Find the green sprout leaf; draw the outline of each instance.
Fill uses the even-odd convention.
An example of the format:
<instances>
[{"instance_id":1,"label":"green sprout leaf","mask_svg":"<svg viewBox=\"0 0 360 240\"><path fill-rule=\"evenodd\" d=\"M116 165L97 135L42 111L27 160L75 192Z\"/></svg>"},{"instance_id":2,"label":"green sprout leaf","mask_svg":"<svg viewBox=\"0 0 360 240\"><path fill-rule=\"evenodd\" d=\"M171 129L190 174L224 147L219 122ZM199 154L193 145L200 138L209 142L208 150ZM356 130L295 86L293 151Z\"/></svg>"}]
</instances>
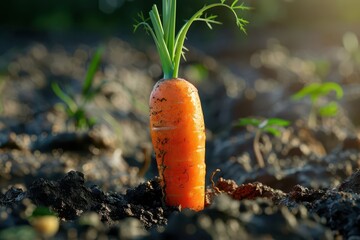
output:
<instances>
[{"instance_id":1,"label":"green sprout leaf","mask_svg":"<svg viewBox=\"0 0 360 240\"><path fill-rule=\"evenodd\" d=\"M258 127L261 123L262 122L258 119L254 118L243 118L239 119L239 120L236 125L239 126L246 126L250 125L251 126Z\"/></svg>"},{"instance_id":2,"label":"green sprout leaf","mask_svg":"<svg viewBox=\"0 0 360 240\"><path fill-rule=\"evenodd\" d=\"M285 127L287 126L291 123L290 122L286 120L278 118L271 118L263 120L262 120L255 118L242 118L237 122L236 126L253 126L257 128L260 131L266 132L271 134L275 136L279 136L282 132L278 129L281 127Z\"/></svg>"},{"instance_id":3,"label":"green sprout leaf","mask_svg":"<svg viewBox=\"0 0 360 240\"><path fill-rule=\"evenodd\" d=\"M68 95L63 91L57 83L53 82L52 81L51 87L54 92L67 106L70 112L73 114L77 111L78 107L75 101Z\"/></svg>"},{"instance_id":4,"label":"green sprout leaf","mask_svg":"<svg viewBox=\"0 0 360 240\"><path fill-rule=\"evenodd\" d=\"M249 22L239 16L237 11L242 10L246 10L250 9L242 4L238 4L238 0L234 0L230 5L224 2L226 0L220 0L220 2L206 5L195 13L180 29L177 34L175 29L176 23L176 0L162 0L162 20L155 4L153 6L149 13L151 25L141 12L139 15L139 19L134 26L134 32L141 26L143 26L147 32L151 35L154 41L160 57L160 61L163 69L165 79L172 78L177 78L178 76L179 67L181 58L184 58L184 44L188 30L192 24L197 21L205 22L205 24L212 30L212 24L220 24L222 23L216 20L217 16L215 15L208 15L207 11L214 8L220 7L224 7L230 10L230 11L235 17L237 26L246 34L245 25Z\"/></svg>"},{"instance_id":5,"label":"green sprout leaf","mask_svg":"<svg viewBox=\"0 0 360 240\"><path fill-rule=\"evenodd\" d=\"M308 97L310 98L312 102L314 102L321 97L328 95L333 90L336 94L337 99L341 99L343 96L343 91L342 87L338 84L333 82L327 82L325 83L313 83L306 86L292 96L293 101L294 100L299 100Z\"/></svg>"},{"instance_id":6,"label":"green sprout leaf","mask_svg":"<svg viewBox=\"0 0 360 240\"><path fill-rule=\"evenodd\" d=\"M267 126L280 126L285 127L290 125L290 122L286 120L278 118L271 118L267 120Z\"/></svg>"},{"instance_id":7,"label":"green sprout leaf","mask_svg":"<svg viewBox=\"0 0 360 240\"><path fill-rule=\"evenodd\" d=\"M320 84L318 83L313 83L309 85L304 87L299 91L292 96L292 99L295 100L300 100L306 97L310 97L312 101L315 98L313 97L317 95L316 94L320 86Z\"/></svg>"},{"instance_id":8,"label":"green sprout leaf","mask_svg":"<svg viewBox=\"0 0 360 240\"><path fill-rule=\"evenodd\" d=\"M338 84L333 82L325 82L327 83L323 83L319 89L319 94L322 96L329 94L332 90L333 91L336 93L336 97L337 99L341 99L343 96L343 91L342 87Z\"/></svg>"},{"instance_id":9,"label":"green sprout leaf","mask_svg":"<svg viewBox=\"0 0 360 240\"><path fill-rule=\"evenodd\" d=\"M65 110L69 118L75 121L75 128L83 129L92 127L96 123L95 119L88 116L86 112L86 104L96 96L100 92L107 81L102 81L99 85L94 86L94 77L99 67L101 60L102 54L104 50L102 47L99 47L92 58L87 71L82 88L81 97L78 101L62 90L58 84L54 82L51 85L53 91L65 104L66 108Z\"/></svg>"},{"instance_id":10,"label":"green sprout leaf","mask_svg":"<svg viewBox=\"0 0 360 240\"><path fill-rule=\"evenodd\" d=\"M265 132L277 137L281 135L281 127L289 126L290 122L286 120L278 118L261 119L253 118L241 118L241 120L240 118L235 126L252 126L256 128L255 130L253 129L251 130L255 131L255 136L253 142L253 146L256 159L260 168L266 167L265 166L265 161L262 155L259 144L260 144L261 135Z\"/></svg>"},{"instance_id":11,"label":"green sprout leaf","mask_svg":"<svg viewBox=\"0 0 360 240\"><path fill-rule=\"evenodd\" d=\"M279 129L272 127L267 127L263 128L263 131L271 134L278 137L279 136L281 135L281 131Z\"/></svg>"},{"instance_id":12,"label":"green sprout leaf","mask_svg":"<svg viewBox=\"0 0 360 240\"><path fill-rule=\"evenodd\" d=\"M331 117L336 116L338 112L338 108L339 108L337 103L333 101L323 106L318 109L320 115L324 117Z\"/></svg>"},{"instance_id":13,"label":"green sprout leaf","mask_svg":"<svg viewBox=\"0 0 360 240\"><path fill-rule=\"evenodd\" d=\"M91 88L93 84L94 77L97 71L100 64L102 55L104 50L102 47L99 47L96 51L91 61L86 74L85 79L82 90L82 94L85 96L89 94L91 90Z\"/></svg>"},{"instance_id":14,"label":"green sprout leaf","mask_svg":"<svg viewBox=\"0 0 360 240\"><path fill-rule=\"evenodd\" d=\"M299 100L309 96L312 104L311 109L308 120L308 125L315 128L317 120L317 115L325 117L331 117L336 115L338 111L338 106L336 102L331 102L323 106L319 106L318 101L319 98L324 97L331 93L335 91L336 99L341 99L344 93L342 87L338 84L334 82L327 82L323 83L313 83L303 88L292 96L292 100Z\"/></svg>"}]
</instances>

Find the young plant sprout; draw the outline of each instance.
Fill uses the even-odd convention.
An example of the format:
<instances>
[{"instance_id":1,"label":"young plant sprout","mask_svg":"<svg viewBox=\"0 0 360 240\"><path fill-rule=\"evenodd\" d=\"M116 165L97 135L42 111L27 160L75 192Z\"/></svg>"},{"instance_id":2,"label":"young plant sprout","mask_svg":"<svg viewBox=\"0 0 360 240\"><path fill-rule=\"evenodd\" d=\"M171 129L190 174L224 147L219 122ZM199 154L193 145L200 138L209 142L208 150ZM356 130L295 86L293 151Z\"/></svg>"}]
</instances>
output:
<instances>
[{"instance_id":1,"label":"young plant sprout","mask_svg":"<svg viewBox=\"0 0 360 240\"><path fill-rule=\"evenodd\" d=\"M343 97L343 91L342 87L338 84L334 82L326 82L324 83L312 83L306 86L293 95L292 98L294 100L300 100L307 97L310 98L311 104L311 108L310 113L308 119L308 126L314 128L317 124L317 119L318 115L322 117L330 117L335 116L338 112L338 103L335 101L328 101L324 104L320 106L319 100L326 97L330 92L334 91L338 100Z\"/></svg>"},{"instance_id":2,"label":"young plant sprout","mask_svg":"<svg viewBox=\"0 0 360 240\"><path fill-rule=\"evenodd\" d=\"M220 24L216 16L207 14L208 10L220 7L228 9L234 16L238 27L245 32L245 25L247 21L239 17L238 11L248 9L236 0L229 4L222 0L217 3L206 5L195 13L180 29L176 35L176 0L162 0L162 17L154 4L149 14L149 18L145 18L143 14L139 14L139 21L134 26L135 30L142 26L153 38L160 57L164 77L155 84L150 96L150 131L166 205L172 206L181 206L181 208L188 208L198 211L204 209L205 193L205 128L202 110L198 92L194 85L183 79L178 77L180 61L184 53L184 42L190 26L195 22L204 22L211 29L213 24Z\"/></svg>"},{"instance_id":3,"label":"young plant sprout","mask_svg":"<svg viewBox=\"0 0 360 240\"><path fill-rule=\"evenodd\" d=\"M86 128L90 128L97 122L93 117L88 117L85 109L86 104L90 102L101 90L106 81L101 82L98 86L93 86L94 77L98 69L101 59L103 50L102 48L98 48L90 63L90 65L87 71L83 85L81 94L80 103L73 97L63 91L57 83L53 82L51 86L55 94L65 103L66 107L66 111L70 119L74 120L76 128L82 129Z\"/></svg>"},{"instance_id":4,"label":"young plant sprout","mask_svg":"<svg viewBox=\"0 0 360 240\"><path fill-rule=\"evenodd\" d=\"M281 132L280 127L284 127L289 126L290 122L286 120L277 118L273 118L262 120L255 118L241 118L236 124L236 126L252 126L256 128L255 137L254 136L253 147L256 159L260 168L264 168L265 166L265 162L260 150L260 140L261 136L263 133L267 133L271 134L275 136L280 136Z\"/></svg>"}]
</instances>

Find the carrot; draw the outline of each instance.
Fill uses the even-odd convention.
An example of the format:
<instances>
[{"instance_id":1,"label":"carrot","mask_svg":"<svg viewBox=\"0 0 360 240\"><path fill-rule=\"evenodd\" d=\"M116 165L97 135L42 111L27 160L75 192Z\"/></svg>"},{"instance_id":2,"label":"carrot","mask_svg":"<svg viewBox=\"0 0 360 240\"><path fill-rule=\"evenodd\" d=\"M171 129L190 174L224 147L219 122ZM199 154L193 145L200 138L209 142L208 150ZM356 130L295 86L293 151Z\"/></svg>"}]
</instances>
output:
<instances>
[{"instance_id":1,"label":"carrot","mask_svg":"<svg viewBox=\"0 0 360 240\"><path fill-rule=\"evenodd\" d=\"M155 85L150 97L150 126L152 141L155 151L157 164L165 195L165 201L168 205L173 206L181 205L182 208L191 208L195 210L201 210L204 206L205 182L205 131L203 115L200 101L197 90L193 85L184 79L177 78L160 81Z\"/></svg>"},{"instance_id":2,"label":"carrot","mask_svg":"<svg viewBox=\"0 0 360 240\"><path fill-rule=\"evenodd\" d=\"M166 205L172 206L181 206L181 208L188 208L198 211L204 209L205 197L205 131L204 120L200 100L197 89L190 82L177 77L181 58L183 56L184 42L188 31L193 22L198 21L205 22L211 29L213 24L220 24L215 15L206 15L207 10L217 7L224 7L230 10L236 18L236 22L240 29L245 31L244 26L248 21L238 17L237 10L244 10L248 8L234 0L230 6L225 0L205 6L195 13L183 26L175 37L176 7L176 0L162 0L162 22L156 5L154 5L149 13L150 18L146 20L143 14L139 14L140 20L135 26L135 30L140 26L144 26L147 31L154 39L159 55L164 74L163 79L157 82L151 93L149 105L150 109L150 131Z\"/></svg>"}]
</instances>

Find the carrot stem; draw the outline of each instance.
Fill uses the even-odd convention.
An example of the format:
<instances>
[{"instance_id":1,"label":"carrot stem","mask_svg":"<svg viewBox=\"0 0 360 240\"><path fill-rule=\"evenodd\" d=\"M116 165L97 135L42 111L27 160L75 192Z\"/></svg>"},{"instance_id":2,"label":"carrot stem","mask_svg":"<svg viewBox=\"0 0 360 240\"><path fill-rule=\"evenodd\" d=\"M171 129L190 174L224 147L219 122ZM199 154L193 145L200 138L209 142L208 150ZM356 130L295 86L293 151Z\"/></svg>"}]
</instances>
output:
<instances>
[{"instance_id":1,"label":"carrot stem","mask_svg":"<svg viewBox=\"0 0 360 240\"><path fill-rule=\"evenodd\" d=\"M186 37L186 35L192 24L196 21L201 21L206 23L211 30L211 24L220 24L222 23L214 19L218 16L212 15L209 16L204 13L213 8L220 7L224 7L230 10L235 16L237 25L242 31L246 33L245 26L248 22L242 18L239 17L237 11L240 10L246 10L250 8L238 3L238 0L234 0L231 5L225 3L225 0L221 0L217 3L206 5L194 14L183 26L176 35L176 0L163 0L162 3L163 7L162 12L162 22L155 3L149 13L152 26L147 23L147 19L140 15L140 20L134 27L135 31L140 25L144 26L146 30L150 32L155 42L160 58L164 74L164 79L174 78L178 77L180 61L182 56L184 56L184 44Z\"/></svg>"},{"instance_id":2,"label":"carrot stem","mask_svg":"<svg viewBox=\"0 0 360 240\"><path fill-rule=\"evenodd\" d=\"M173 72L173 66L168 48L164 39L164 32L156 5L153 5L152 9L149 13L150 17L153 27L155 35L157 46L157 48L161 57L160 58L162 65L164 73L164 78L167 79L171 77Z\"/></svg>"}]
</instances>

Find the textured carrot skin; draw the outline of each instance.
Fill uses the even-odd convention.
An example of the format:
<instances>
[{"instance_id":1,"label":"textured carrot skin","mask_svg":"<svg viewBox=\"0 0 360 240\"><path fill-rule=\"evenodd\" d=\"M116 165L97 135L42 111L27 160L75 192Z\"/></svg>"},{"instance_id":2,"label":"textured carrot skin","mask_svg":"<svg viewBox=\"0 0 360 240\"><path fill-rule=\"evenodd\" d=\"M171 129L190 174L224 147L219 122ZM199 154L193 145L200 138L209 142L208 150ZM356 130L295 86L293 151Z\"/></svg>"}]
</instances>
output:
<instances>
[{"instance_id":1,"label":"textured carrot skin","mask_svg":"<svg viewBox=\"0 0 360 240\"><path fill-rule=\"evenodd\" d=\"M165 198L165 203L169 206L177 206L181 205L182 208L188 208L198 211L204 209L205 191L205 131L203 114L197 89L190 83L184 79L176 78L174 79L160 80L153 88L150 98L150 131L153 145L156 156L157 165Z\"/></svg>"}]
</instances>

